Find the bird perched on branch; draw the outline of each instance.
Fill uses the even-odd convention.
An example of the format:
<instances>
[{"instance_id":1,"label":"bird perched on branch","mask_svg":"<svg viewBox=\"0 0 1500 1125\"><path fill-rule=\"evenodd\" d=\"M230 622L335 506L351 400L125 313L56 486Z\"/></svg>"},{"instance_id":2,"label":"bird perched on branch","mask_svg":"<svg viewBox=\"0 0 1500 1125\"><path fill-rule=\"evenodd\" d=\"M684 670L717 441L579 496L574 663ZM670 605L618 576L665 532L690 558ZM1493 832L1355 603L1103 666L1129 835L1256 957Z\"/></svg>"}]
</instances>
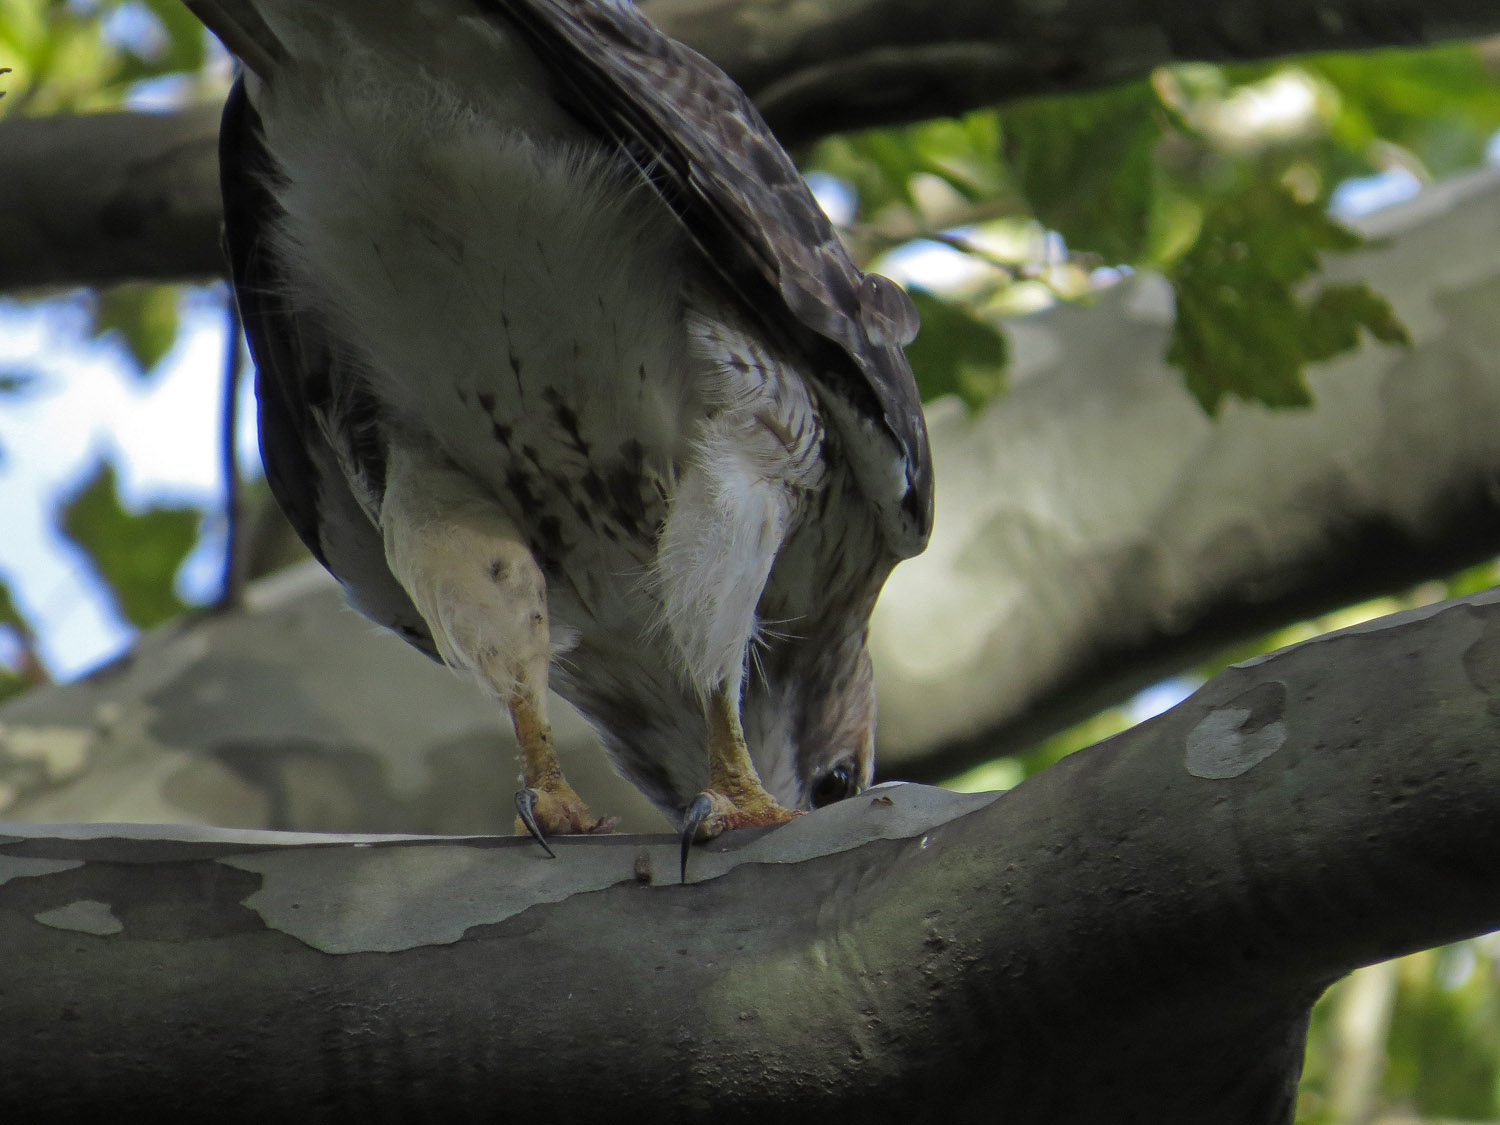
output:
<instances>
[{"instance_id":1,"label":"bird perched on branch","mask_svg":"<svg viewBox=\"0 0 1500 1125\"><path fill-rule=\"evenodd\" d=\"M917 332L916 310L894 282L858 271L789 159L742 92L708 60L665 36L623 0L187 0L243 64L221 130L222 179L233 280L257 371L262 451L271 488L299 533L363 613L488 687L510 711L523 754L519 817L536 837L607 830L562 776L544 707L548 680L596 726L617 769L680 826L686 844L733 827L773 824L856 792L871 780L875 702L866 639L869 613L892 566L924 548L931 524L930 458L916 388L901 349Z\"/></svg>"}]
</instances>

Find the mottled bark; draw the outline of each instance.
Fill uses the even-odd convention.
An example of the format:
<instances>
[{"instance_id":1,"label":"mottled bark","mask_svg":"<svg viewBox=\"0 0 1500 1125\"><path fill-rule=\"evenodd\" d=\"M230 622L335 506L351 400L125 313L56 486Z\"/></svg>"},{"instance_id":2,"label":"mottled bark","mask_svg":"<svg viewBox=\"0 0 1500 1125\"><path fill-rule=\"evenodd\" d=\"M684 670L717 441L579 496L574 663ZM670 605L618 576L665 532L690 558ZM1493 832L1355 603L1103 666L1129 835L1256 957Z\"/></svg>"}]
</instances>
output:
<instances>
[{"instance_id":1,"label":"mottled bark","mask_svg":"<svg viewBox=\"0 0 1500 1125\"><path fill-rule=\"evenodd\" d=\"M1157 278L1135 277L1084 308L1066 306L1010 322L1012 388L975 419L948 400L928 407L937 485L937 520L930 549L896 569L876 610L872 651L880 683L882 759L887 775L939 781L1005 750L1021 748L1227 646L1366 597L1400 590L1500 554L1500 285L1500 173L1487 169L1453 180L1358 222L1373 241L1358 253L1325 261L1325 281L1362 280L1390 300L1412 335L1410 348L1365 345L1308 371L1313 407L1281 411L1235 401L1210 420L1184 390L1181 372L1164 362L1174 321L1170 290Z\"/></svg>"},{"instance_id":2,"label":"mottled bark","mask_svg":"<svg viewBox=\"0 0 1500 1125\"><path fill-rule=\"evenodd\" d=\"M1063 308L1012 322L1013 388L976 419L944 401L928 411L937 460L938 520L930 550L897 568L877 611L872 637L881 703L879 776L937 780L1047 734L1224 645L1363 595L1390 591L1500 552L1500 319L1493 314L1500 296L1500 173L1489 170L1440 186L1364 222L1381 243L1331 263L1332 276L1365 278L1391 298L1414 337L1411 349L1366 346L1310 373L1317 404L1307 411L1272 411L1236 403L1207 420L1163 359L1173 310L1159 279L1134 278L1085 309ZM142 640L132 660L96 678L23 697L0 708L0 806L19 819L142 819L329 831L497 832L507 825L514 745L495 704L344 609L329 580L307 586L290 577L272 582L244 613L173 625ZM662 822L607 770L588 727L559 703L560 739L585 798L637 831Z\"/></svg>"},{"instance_id":3,"label":"mottled bark","mask_svg":"<svg viewBox=\"0 0 1500 1125\"><path fill-rule=\"evenodd\" d=\"M768 833L738 833L698 853L694 885L674 885L671 841L649 836L564 840L555 862L518 839L284 839L222 830L7 827L0 849L0 985L7 1066L0 1068L0 1104L32 1121L127 1116L541 1120L600 1109L623 1120L991 1120L1035 1122L1272 1123L1289 1120L1308 1006L1325 985L1355 966L1500 926L1500 771L1492 714L1500 704L1500 603L1490 594L1347 630L1231 668L1174 711L1069 759L993 801L907 786L877 790Z\"/></svg>"}]
</instances>

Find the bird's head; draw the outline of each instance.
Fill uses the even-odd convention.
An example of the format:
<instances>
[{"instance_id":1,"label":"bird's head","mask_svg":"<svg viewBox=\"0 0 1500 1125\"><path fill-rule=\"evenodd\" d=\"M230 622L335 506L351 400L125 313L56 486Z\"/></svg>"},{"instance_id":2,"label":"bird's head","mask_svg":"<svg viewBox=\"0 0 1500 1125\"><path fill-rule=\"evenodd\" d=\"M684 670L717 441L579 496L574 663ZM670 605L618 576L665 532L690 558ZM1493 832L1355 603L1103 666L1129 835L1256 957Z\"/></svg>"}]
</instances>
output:
<instances>
[{"instance_id":1,"label":"bird's head","mask_svg":"<svg viewBox=\"0 0 1500 1125\"><path fill-rule=\"evenodd\" d=\"M765 787L786 806L809 811L855 795L871 784L874 762L875 696L872 670L863 628L856 634L832 646L811 650L798 645L783 653L771 652L753 667L745 685L743 717L747 742Z\"/></svg>"}]
</instances>

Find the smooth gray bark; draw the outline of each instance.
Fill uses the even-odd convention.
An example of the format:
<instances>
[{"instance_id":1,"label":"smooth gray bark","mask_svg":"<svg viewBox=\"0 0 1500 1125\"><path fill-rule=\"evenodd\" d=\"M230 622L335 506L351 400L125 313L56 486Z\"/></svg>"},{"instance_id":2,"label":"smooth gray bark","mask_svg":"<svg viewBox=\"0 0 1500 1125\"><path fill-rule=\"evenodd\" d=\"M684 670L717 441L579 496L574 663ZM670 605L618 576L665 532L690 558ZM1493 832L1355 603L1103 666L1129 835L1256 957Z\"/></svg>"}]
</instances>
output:
<instances>
[{"instance_id":1,"label":"smooth gray bark","mask_svg":"<svg viewBox=\"0 0 1500 1125\"><path fill-rule=\"evenodd\" d=\"M993 1120L1032 1122L1272 1123L1289 1120L1308 1006L1326 984L1356 966L1500 926L1500 768L1492 717L1500 705L1500 605L1492 594L1395 616L1232 667L1175 710L1070 758L994 801L913 787L882 788L771 832L734 834L696 856L698 883L676 885L671 841L646 836L565 840L554 863L516 839L291 839L203 830L7 825L0 847L0 986L7 1065L0 1069L0 1105L39 1121L139 1114L245 1118L548 1119L597 1106L624 1120Z\"/></svg>"},{"instance_id":2,"label":"smooth gray bark","mask_svg":"<svg viewBox=\"0 0 1500 1125\"><path fill-rule=\"evenodd\" d=\"M939 781L1005 750L1021 748L1227 646L1322 612L1453 572L1500 553L1500 257L1500 171L1474 171L1358 221L1373 243L1324 262L1325 280L1361 279L1390 300L1412 335L1411 348L1364 346L1308 370L1313 407L1282 411L1236 401L1208 419L1164 359L1174 320L1170 289L1158 279L1139 275L1103 294L1088 308L1065 306L1007 323L1012 345L1010 390L973 419L948 400L928 407L937 485L936 524L928 551L896 568L878 606L872 636L881 703L881 753L888 775Z\"/></svg>"}]
</instances>

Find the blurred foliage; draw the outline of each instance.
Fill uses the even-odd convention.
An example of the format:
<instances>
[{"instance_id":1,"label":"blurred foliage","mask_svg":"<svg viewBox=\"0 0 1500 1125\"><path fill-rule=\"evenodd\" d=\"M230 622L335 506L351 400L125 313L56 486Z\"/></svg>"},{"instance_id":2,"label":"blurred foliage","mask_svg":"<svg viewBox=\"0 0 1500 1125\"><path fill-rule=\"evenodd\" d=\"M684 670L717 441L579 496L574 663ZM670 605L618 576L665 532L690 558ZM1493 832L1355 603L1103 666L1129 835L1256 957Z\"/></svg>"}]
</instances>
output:
<instances>
[{"instance_id":1,"label":"blurred foliage","mask_svg":"<svg viewBox=\"0 0 1500 1125\"><path fill-rule=\"evenodd\" d=\"M184 101L221 94L226 75L206 72L208 38L201 25L180 0L0 0L0 59L8 68L0 115L12 116L104 111L125 107L148 91L168 89L171 97ZM115 334L133 357L141 374L148 372L176 340L177 286L126 285L98 295L94 335Z\"/></svg>"},{"instance_id":2,"label":"blurred foliage","mask_svg":"<svg viewBox=\"0 0 1500 1125\"><path fill-rule=\"evenodd\" d=\"M34 637L28 623L15 603L10 590L4 582L0 582L0 643L0 680L0 701L17 694L36 684L37 680L35 673L39 668L34 656Z\"/></svg>"},{"instance_id":3,"label":"blurred foliage","mask_svg":"<svg viewBox=\"0 0 1500 1125\"><path fill-rule=\"evenodd\" d=\"M1410 344L1409 337L1387 303L1362 284L1327 285L1309 299L1299 291L1317 272L1321 250L1346 251L1359 246L1359 237L1329 218L1323 206L1298 201L1278 185L1259 181L1234 197L1219 200L1204 212L1198 238L1167 272L1176 292L1176 325L1166 358L1186 372L1188 387L1206 411L1216 411L1225 395L1234 394L1273 406L1304 406L1313 400L1302 374L1305 364L1329 358L1358 345L1361 326L1382 343Z\"/></svg>"},{"instance_id":4,"label":"blurred foliage","mask_svg":"<svg viewBox=\"0 0 1500 1125\"><path fill-rule=\"evenodd\" d=\"M811 164L850 183L859 201L849 232L859 252L871 259L916 237L950 230L1012 232L1029 224L1059 233L1066 247L1061 263L1017 260L929 295L991 320L1020 306L1007 294L1043 272L1053 299L1086 299L1096 288L1093 271L1100 265L1160 269L1176 289L1179 316L1168 359L1183 370L1188 388L1211 413L1229 396L1282 407L1309 403L1305 368L1369 341L1404 345L1407 333L1384 298L1361 284L1314 285L1324 257L1357 249L1361 239L1327 214L1332 191L1346 180L1400 167L1425 180L1477 164L1500 122L1500 94L1494 45L1459 45L1427 50L1317 57L1233 68L1188 64L1161 68L1148 78L1103 91L1030 100L958 119L829 139L816 148ZM950 355L934 374L916 365L926 395L952 393L959 361ZM995 351L989 340L954 345L976 369ZM1002 379L980 383L998 394Z\"/></svg>"},{"instance_id":5,"label":"blurred foliage","mask_svg":"<svg viewBox=\"0 0 1500 1125\"><path fill-rule=\"evenodd\" d=\"M923 290L914 288L909 291L920 315L923 329L906 351L914 370L923 371L924 387L929 397L954 393L973 412L992 400L1002 391L1008 341L998 327L976 314L959 302L945 301Z\"/></svg>"},{"instance_id":6,"label":"blurred foliage","mask_svg":"<svg viewBox=\"0 0 1500 1125\"><path fill-rule=\"evenodd\" d=\"M187 608L174 592L174 576L197 542L202 513L194 507L153 506L137 514L122 506L113 467L103 462L91 479L61 505L60 524L67 537L80 547L109 589L122 616L134 626L144 628L161 623Z\"/></svg>"},{"instance_id":7,"label":"blurred foliage","mask_svg":"<svg viewBox=\"0 0 1500 1125\"><path fill-rule=\"evenodd\" d=\"M13 371L0 371L0 396L19 393L27 390L36 378L32 372Z\"/></svg>"},{"instance_id":8,"label":"blurred foliage","mask_svg":"<svg viewBox=\"0 0 1500 1125\"><path fill-rule=\"evenodd\" d=\"M0 401L9 396L20 396L32 389L36 381L36 372L14 368L0 368ZM5 455L4 448L0 446L0 466L4 465Z\"/></svg>"},{"instance_id":9,"label":"blurred foliage","mask_svg":"<svg viewBox=\"0 0 1500 1125\"><path fill-rule=\"evenodd\" d=\"M0 113L39 115L119 108L139 83L172 75L194 81L206 58L206 41L201 26L180 0L0 0L0 56L12 70Z\"/></svg>"},{"instance_id":10,"label":"blurred foliage","mask_svg":"<svg viewBox=\"0 0 1500 1125\"><path fill-rule=\"evenodd\" d=\"M159 284L125 284L100 292L94 311L94 336L103 336L113 334L124 346L131 357L137 374L144 378L174 345L178 333L180 286Z\"/></svg>"},{"instance_id":11,"label":"blurred foliage","mask_svg":"<svg viewBox=\"0 0 1500 1125\"><path fill-rule=\"evenodd\" d=\"M1364 969L1332 986L1314 1007L1296 1119L1299 1125L1339 1125L1380 1121L1478 1123L1500 1121L1500 933L1424 952Z\"/></svg>"}]
</instances>

